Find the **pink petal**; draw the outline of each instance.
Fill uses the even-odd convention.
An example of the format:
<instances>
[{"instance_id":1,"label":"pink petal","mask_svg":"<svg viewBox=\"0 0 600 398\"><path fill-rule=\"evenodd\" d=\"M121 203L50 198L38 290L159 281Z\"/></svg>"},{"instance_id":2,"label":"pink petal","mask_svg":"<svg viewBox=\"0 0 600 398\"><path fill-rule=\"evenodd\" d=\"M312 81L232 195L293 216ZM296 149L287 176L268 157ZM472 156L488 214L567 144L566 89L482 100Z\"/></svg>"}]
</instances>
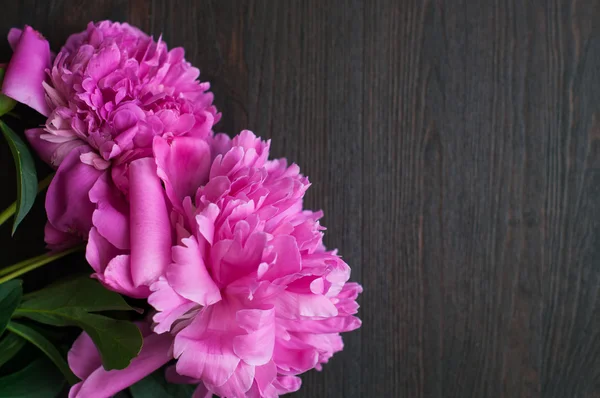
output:
<instances>
[{"instance_id":1,"label":"pink petal","mask_svg":"<svg viewBox=\"0 0 600 398\"><path fill-rule=\"evenodd\" d=\"M261 393L265 394L264 393L271 385L271 384L277 375L277 367L273 361L269 361L264 365L256 367L255 372L255 379L257 386Z\"/></svg>"},{"instance_id":2,"label":"pink petal","mask_svg":"<svg viewBox=\"0 0 600 398\"><path fill-rule=\"evenodd\" d=\"M218 282L223 285L227 285L236 280L243 277L256 270L260 264L267 237L265 233L259 232L250 235L242 247L240 240L219 240L213 247L211 254L211 260L213 275L218 278Z\"/></svg>"},{"instance_id":3,"label":"pink petal","mask_svg":"<svg viewBox=\"0 0 600 398\"><path fill-rule=\"evenodd\" d=\"M109 289L134 298L147 298L150 294L150 289L146 286L134 286L131 275L130 259L130 255L118 255L109 262L104 272L103 277L101 280Z\"/></svg>"},{"instance_id":4,"label":"pink petal","mask_svg":"<svg viewBox=\"0 0 600 398\"><path fill-rule=\"evenodd\" d=\"M224 397L243 397L250 388L254 380L255 367L240 361L236 370L224 384L220 386L211 387L217 395Z\"/></svg>"},{"instance_id":5,"label":"pink petal","mask_svg":"<svg viewBox=\"0 0 600 398\"><path fill-rule=\"evenodd\" d=\"M200 253L199 247L194 237L182 239L181 245L173 246L172 251L173 264L171 264L166 273L169 283L179 295L204 306L213 304L221 300L220 290L209 274Z\"/></svg>"},{"instance_id":6,"label":"pink petal","mask_svg":"<svg viewBox=\"0 0 600 398\"><path fill-rule=\"evenodd\" d=\"M107 75L118 67L120 61L121 53L117 45L113 43L113 45L104 47L92 56L87 65L86 74L92 77L97 82L102 78Z\"/></svg>"},{"instance_id":7,"label":"pink petal","mask_svg":"<svg viewBox=\"0 0 600 398\"><path fill-rule=\"evenodd\" d=\"M122 370L116 370L106 371L101 365L97 368L83 381L72 387L69 393L69 398L107 398L130 386L162 366L172 358L169 354L169 350L172 342L170 335L158 335L154 334L144 339L143 347L139 355L133 359L128 367Z\"/></svg>"},{"instance_id":8,"label":"pink petal","mask_svg":"<svg viewBox=\"0 0 600 398\"><path fill-rule=\"evenodd\" d=\"M69 366L75 375L81 379L86 379L95 370L102 365L100 355L95 345L90 337L87 333L81 333L77 339L76 339L68 353L67 357Z\"/></svg>"},{"instance_id":9,"label":"pink petal","mask_svg":"<svg viewBox=\"0 0 600 398\"><path fill-rule=\"evenodd\" d=\"M231 376L236 369L240 361L233 351L230 333L220 330L213 330L208 327L212 314L220 310L228 311L226 308L207 307L197 315L191 323L176 335L173 347L173 356L178 359L176 367L179 374L202 380L210 386L219 386L224 384ZM216 313L219 318L228 314Z\"/></svg>"},{"instance_id":10,"label":"pink petal","mask_svg":"<svg viewBox=\"0 0 600 398\"><path fill-rule=\"evenodd\" d=\"M104 238L95 227L91 227L86 248L86 259L88 262L97 273L103 274L106 267L111 260L116 256L122 253L122 252Z\"/></svg>"},{"instance_id":11,"label":"pink petal","mask_svg":"<svg viewBox=\"0 0 600 398\"><path fill-rule=\"evenodd\" d=\"M212 164L210 172L210 180L218 176L226 176L235 171L239 168L240 163L244 156L244 152L243 148L237 147L232 147L228 152L223 155L220 155L216 157Z\"/></svg>"},{"instance_id":12,"label":"pink petal","mask_svg":"<svg viewBox=\"0 0 600 398\"><path fill-rule=\"evenodd\" d=\"M301 321L281 319L278 323L290 332L322 333L338 333L351 331L357 329L361 326L361 320L352 316L340 316L321 320L301 320Z\"/></svg>"},{"instance_id":13,"label":"pink petal","mask_svg":"<svg viewBox=\"0 0 600 398\"><path fill-rule=\"evenodd\" d=\"M211 149L211 153L213 160L216 156L224 154L231 149L231 140L228 135L223 133L219 133L214 135L214 137L208 139Z\"/></svg>"},{"instance_id":14,"label":"pink petal","mask_svg":"<svg viewBox=\"0 0 600 398\"><path fill-rule=\"evenodd\" d=\"M195 303L188 300L177 294L169 284L163 277L159 277L158 280L153 283L150 288L152 292L148 298L148 303L154 307L158 312L154 315L153 320L156 324L154 327L154 333L164 333L170 331L172 324L187 312L197 306Z\"/></svg>"},{"instance_id":15,"label":"pink petal","mask_svg":"<svg viewBox=\"0 0 600 398\"><path fill-rule=\"evenodd\" d=\"M89 199L89 191L103 172L80 162L79 158L81 154L91 150L86 146L81 146L72 150L64 159L57 171L48 189L46 196L46 209L49 222L59 231L75 233L86 239L92 224L92 215L95 206Z\"/></svg>"},{"instance_id":16,"label":"pink petal","mask_svg":"<svg viewBox=\"0 0 600 398\"><path fill-rule=\"evenodd\" d=\"M50 110L46 102L44 88L42 84L46 77L45 70L51 66L49 42L38 32L26 25L18 41L14 47L14 53L7 67L2 87L2 92L17 101L29 106L45 116L50 115ZM16 34L12 31L8 38L12 41L16 38Z\"/></svg>"},{"instance_id":17,"label":"pink petal","mask_svg":"<svg viewBox=\"0 0 600 398\"><path fill-rule=\"evenodd\" d=\"M48 222L46 222L44 233L45 237L44 238L48 248L54 251L60 251L75 245L81 241L76 235L58 230Z\"/></svg>"},{"instance_id":18,"label":"pink petal","mask_svg":"<svg viewBox=\"0 0 600 398\"><path fill-rule=\"evenodd\" d=\"M84 142L78 139L75 139L61 143L53 143L41 138L40 136L48 133L42 128L26 129L25 134L28 141L33 148L43 161L55 168L59 166L70 151L79 146L84 145Z\"/></svg>"},{"instance_id":19,"label":"pink petal","mask_svg":"<svg viewBox=\"0 0 600 398\"><path fill-rule=\"evenodd\" d=\"M280 236L276 236L269 244L272 248L272 250L277 256L275 261L262 277L260 278L266 280L271 280L296 273L301 270L301 259L298 247L295 238L288 235L284 235Z\"/></svg>"},{"instance_id":20,"label":"pink petal","mask_svg":"<svg viewBox=\"0 0 600 398\"><path fill-rule=\"evenodd\" d=\"M276 380L275 380L273 384L277 391L281 395L289 393L298 391L300 389L302 382L300 378L296 376L278 376Z\"/></svg>"},{"instance_id":21,"label":"pink petal","mask_svg":"<svg viewBox=\"0 0 600 398\"><path fill-rule=\"evenodd\" d=\"M172 203L177 207L187 195L193 197L199 187L207 182L208 175L211 162L210 148L205 140L182 136L174 138L169 142L161 137L155 137L153 144L153 149L158 169L158 174L165 183L167 194Z\"/></svg>"},{"instance_id":22,"label":"pink petal","mask_svg":"<svg viewBox=\"0 0 600 398\"><path fill-rule=\"evenodd\" d=\"M171 228L163 191L160 180L157 175L154 161L150 158L141 158L130 163L129 170L130 217L130 234L132 275L135 287L144 284L149 284L159 276L171 261Z\"/></svg>"},{"instance_id":23,"label":"pink petal","mask_svg":"<svg viewBox=\"0 0 600 398\"><path fill-rule=\"evenodd\" d=\"M15 51L21 36L23 32L23 30L16 28L11 28L9 31L7 39L12 50Z\"/></svg>"},{"instance_id":24,"label":"pink petal","mask_svg":"<svg viewBox=\"0 0 600 398\"><path fill-rule=\"evenodd\" d=\"M92 220L94 225L100 234L116 247L120 249L129 249L130 244L129 217L129 208L124 196L112 182L107 172L96 181L89 193L90 202L96 203L97 207L93 214Z\"/></svg>"},{"instance_id":25,"label":"pink petal","mask_svg":"<svg viewBox=\"0 0 600 398\"><path fill-rule=\"evenodd\" d=\"M212 398L213 396L212 392L208 390L204 384L201 381L195 390L191 398Z\"/></svg>"},{"instance_id":26,"label":"pink petal","mask_svg":"<svg viewBox=\"0 0 600 398\"><path fill-rule=\"evenodd\" d=\"M272 358L275 339L275 310L272 308L267 310L251 309L241 310L237 312L236 317L239 327L247 330L248 334L234 337L233 344L233 349L236 355L238 356L248 364L259 366L268 363Z\"/></svg>"},{"instance_id":27,"label":"pink petal","mask_svg":"<svg viewBox=\"0 0 600 398\"><path fill-rule=\"evenodd\" d=\"M195 217L198 228L199 233L211 246L214 239L214 224L220 212L219 207L213 203L209 203L207 207L204 209Z\"/></svg>"},{"instance_id":28,"label":"pink petal","mask_svg":"<svg viewBox=\"0 0 600 398\"><path fill-rule=\"evenodd\" d=\"M323 319L333 317L338 315L338 310L329 298L321 295L309 294L303 294L286 291L278 295L274 300L278 312L282 317L292 319L300 318L319 319Z\"/></svg>"},{"instance_id":29,"label":"pink petal","mask_svg":"<svg viewBox=\"0 0 600 398\"><path fill-rule=\"evenodd\" d=\"M314 368L318 362L318 352L313 348L305 344L300 346L296 346L292 343L279 338L275 345L274 355L273 359L278 368L278 372L281 374L299 374Z\"/></svg>"}]
</instances>

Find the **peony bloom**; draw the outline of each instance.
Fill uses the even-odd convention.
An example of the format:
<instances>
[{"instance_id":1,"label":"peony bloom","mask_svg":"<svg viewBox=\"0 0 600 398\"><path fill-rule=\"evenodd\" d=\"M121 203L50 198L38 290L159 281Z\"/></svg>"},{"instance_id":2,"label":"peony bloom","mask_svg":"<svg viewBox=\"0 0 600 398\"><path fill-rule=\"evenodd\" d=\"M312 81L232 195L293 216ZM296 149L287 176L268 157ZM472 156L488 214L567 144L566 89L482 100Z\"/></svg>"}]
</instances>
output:
<instances>
[{"instance_id":1,"label":"peony bloom","mask_svg":"<svg viewBox=\"0 0 600 398\"><path fill-rule=\"evenodd\" d=\"M323 213L303 210L302 199L310 184L295 165L288 166L285 160L268 160L269 145L245 130L232 140L220 134L209 140L184 137L154 137L155 164L149 159L137 160L135 174L131 174L131 235L153 242L145 246L142 262L128 262L133 280L146 281L151 291L148 301L156 310L154 332L174 336L172 351L177 364L169 372L172 380L199 384L197 396L215 394L225 397L273 397L298 390L301 382L297 375L326 363L333 354L344 347L339 333L359 328L356 299L362 288L357 283L348 283L351 268L333 251L326 251L322 241L324 228L318 223ZM105 244L96 234L91 234L88 248ZM132 195L138 183L148 188L143 195ZM161 179L164 184L167 200L159 189ZM165 247L164 242L174 242L172 247Z\"/></svg>"},{"instance_id":2,"label":"peony bloom","mask_svg":"<svg viewBox=\"0 0 600 398\"><path fill-rule=\"evenodd\" d=\"M77 239L86 238L93 225L97 226L97 232L120 250L130 250L129 238L124 230L117 236L106 236L103 223L122 223L127 214L118 211L126 208L126 198L129 194L129 166L133 161L152 155L152 143L154 136L173 137L183 136L206 138L212 135L212 126L220 119L212 103L212 94L208 92L209 84L198 82L199 70L186 63L182 47L169 50L161 38L157 42L131 25L105 21L89 25L85 31L71 36L50 65L51 57L47 41L29 26L22 31L12 29L8 37L15 50L6 73L3 90L5 94L32 107L48 117L44 127L26 131L29 141L43 159L58 170L49 188L46 203L49 222L46 228L46 239L51 247L67 246Z\"/></svg>"}]
</instances>

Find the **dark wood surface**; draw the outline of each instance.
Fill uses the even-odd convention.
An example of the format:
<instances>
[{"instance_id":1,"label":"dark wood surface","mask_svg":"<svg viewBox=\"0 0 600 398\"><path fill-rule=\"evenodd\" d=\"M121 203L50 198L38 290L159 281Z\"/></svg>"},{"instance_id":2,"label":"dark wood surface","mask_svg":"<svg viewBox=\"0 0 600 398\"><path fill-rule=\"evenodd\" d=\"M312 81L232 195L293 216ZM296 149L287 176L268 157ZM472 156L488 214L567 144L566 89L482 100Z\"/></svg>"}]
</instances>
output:
<instances>
[{"instance_id":1,"label":"dark wood surface","mask_svg":"<svg viewBox=\"0 0 600 398\"><path fill-rule=\"evenodd\" d=\"M596 1L403 1L399 0L145 1L27 1L2 1L0 31L3 36L11 26L30 24L45 34L56 50L69 34L82 30L89 20L111 19L130 22L157 36L161 33L170 46L184 46L188 57L211 83L224 118L218 129L233 134L246 127L272 140L272 153L298 162L314 184L308 192L307 206L325 210L326 244L338 248L365 289L360 299L363 328L345 336L346 351L335 356L322 372L309 372L297 397L528 397L600 397L600 4ZM39 202L12 243L7 244L8 231L1 231L3 261L8 262L42 250L43 208ZM7 149L2 144L2 206L13 200L14 171ZM0 39L1 55L10 56L8 45Z\"/></svg>"}]
</instances>

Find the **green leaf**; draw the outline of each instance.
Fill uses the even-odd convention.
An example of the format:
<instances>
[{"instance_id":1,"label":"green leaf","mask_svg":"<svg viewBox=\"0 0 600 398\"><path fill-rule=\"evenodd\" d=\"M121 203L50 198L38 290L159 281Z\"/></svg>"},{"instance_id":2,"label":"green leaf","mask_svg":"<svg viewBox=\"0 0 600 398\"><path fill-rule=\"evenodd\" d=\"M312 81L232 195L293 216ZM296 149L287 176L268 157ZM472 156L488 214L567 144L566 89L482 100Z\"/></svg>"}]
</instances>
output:
<instances>
[{"instance_id":1,"label":"green leaf","mask_svg":"<svg viewBox=\"0 0 600 398\"><path fill-rule=\"evenodd\" d=\"M17 173L17 205L15 217L12 230L13 235L17 227L31 209L36 198L38 182L34 162L32 157L27 147L15 132L10 127L0 120L0 127L9 146L12 153Z\"/></svg>"},{"instance_id":2,"label":"green leaf","mask_svg":"<svg viewBox=\"0 0 600 398\"><path fill-rule=\"evenodd\" d=\"M63 374L67 381L72 385L78 382L79 380L72 372L62 355L54 345L40 333L28 326L13 321L9 323L8 328L11 332L28 341L40 349L56 366Z\"/></svg>"},{"instance_id":3,"label":"green leaf","mask_svg":"<svg viewBox=\"0 0 600 398\"><path fill-rule=\"evenodd\" d=\"M89 278L78 278L73 280L57 284L31 295L15 312L14 316L26 317L35 321L55 326L76 326L82 328L91 338L100 352L104 368L108 370L125 368L135 356L139 354L143 341L142 336L136 325L131 322L113 319L93 312L115 310L133 310L121 296L104 288L97 282Z\"/></svg>"},{"instance_id":4,"label":"green leaf","mask_svg":"<svg viewBox=\"0 0 600 398\"><path fill-rule=\"evenodd\" d=\"M5 95L0 93L0 116L1 116L11 111L16 105L17 104L15 100ZM4 68L0 68L0 87L2 83L4 78L5 73L5 69Z\"/></svg>"},{"instance_id":5,"label":"green leaf","mask_svg":"<svg viewBox=\"0 0 600 398\"><path fill-rule=\"evenodd\" d=\"M130 387L130 391L133 397L134 398L188 398L192 396L197 385L176 384L168 383L165 379L163 370L158 370Z\"/></svg>"},{"instance_id":6,"label":"green leaf","mask_svg":"<svg viewBox=\"0 0 600 398\"><path fill-rule=\"evenodd\" d=\"M25 340L20 337L16 335L11 333L4 337L0 342L0 367L2 366L16 355L21 349L25 344Z\"/></svg>"},{"instance_id":7,"label":"green leaf","mask_svg":"<svg viewBox=\"0 0 600 398\"><path fill-rule=\"evenodd\" d=\"M20 280L12 280L7 282L0 284L0 336L2 335L16 308L18 307L22 297L22 286Z\"/></svg>"},{"instance_id":8,"label":"green leaf","mask_svg":"<svg viewBox=\"0 0 600 398\"><path fill-rule=\"evenodd\" d=\"M34 310L38 309L49 310L58 310L68 308L78 308L87 312L112 311L128 311L134 309L126 303L122 296L114 292L108 290L95 280L87 276L80 276L78 277L56 283L49 286L32 294L27 295L20 307L21 310Z\"/></svg>"},{"instance_id":9,"label":"green leaf","mask_svg":"<svg viewBox=\"0 0 600 398\"><path fill-rule=\"evenodd\" d=\"M0 397L7 398L56 398L61 391L65 381L55 367L50 364L48 360L44 359L37 359L22 370L7 376L0 378Z\"/></svg>"}]
</instances>

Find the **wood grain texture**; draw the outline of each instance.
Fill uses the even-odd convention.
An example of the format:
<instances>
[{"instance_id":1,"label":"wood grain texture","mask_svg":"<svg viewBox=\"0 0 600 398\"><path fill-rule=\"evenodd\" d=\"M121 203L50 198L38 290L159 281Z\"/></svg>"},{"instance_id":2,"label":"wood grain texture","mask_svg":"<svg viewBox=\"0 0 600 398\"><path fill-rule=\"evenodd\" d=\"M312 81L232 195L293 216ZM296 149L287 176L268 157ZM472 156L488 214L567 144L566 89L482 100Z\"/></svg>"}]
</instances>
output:
<instances>
[{"instance_id":1,"label":"wood grain texture","mask_svg":"<svg viewBox=\"0 0 600 398\"><path fill-rule=\"evenodd\" d=\"M298 163L313 182L306 201L307 207L325 210L326 245L338 248L353 270L352 280L361 282L366 290L360 298L362 329L344 336L346 348L320 371L303 375L304 387L294 397L549 397L600 397L600 22L600 3L571 0L497 1L294 0L214 1L123 0L105 1L29 0L6 3L0 16L0 33L27 22L42 31L56 49L70 33L83 29L88 20L127 20L174 46L185 46L188 59L201 69L203 78L211 81L216 103L224 115L218 129L233 135L245 127L272 141L272 154ZM7 230L0 231L3 259L6 263L43 249L41 226L45 215L39 202L9 248ZM0 145L2 183L12 187L14 170L6 146ZM3 207L14 199L13 191L5 187L0 203ZM0 42L3 59L11 55L7 43Z\"/></svg>"}]
</instances>

